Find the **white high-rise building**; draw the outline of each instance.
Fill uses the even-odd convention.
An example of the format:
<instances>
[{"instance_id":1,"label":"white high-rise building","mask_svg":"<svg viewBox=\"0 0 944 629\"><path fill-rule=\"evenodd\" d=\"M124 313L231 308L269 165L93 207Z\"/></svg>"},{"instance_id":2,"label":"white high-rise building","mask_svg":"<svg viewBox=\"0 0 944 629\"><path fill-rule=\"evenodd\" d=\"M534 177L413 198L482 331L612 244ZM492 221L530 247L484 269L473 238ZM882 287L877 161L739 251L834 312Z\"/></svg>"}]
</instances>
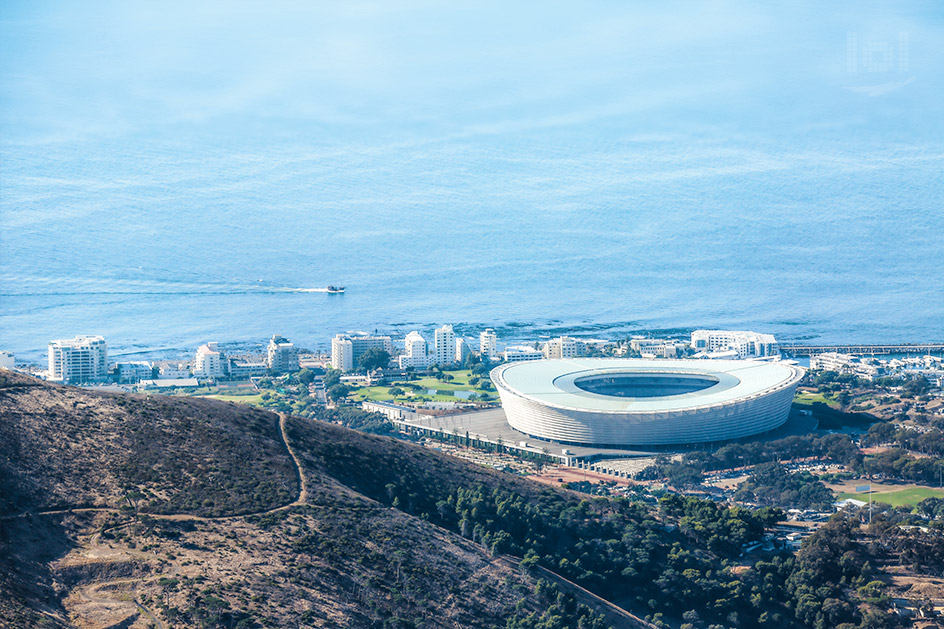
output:
<instances>
[{"instance_id":1,"label":"white high-rise building","mask_svg":"<svg viewBox=\"0 0 944 629\"><path fill-rule=\"evenodd\" d=\"M481 356L490 360L494 360L498 357L497 344L497 337L493 329L489 328L480 334L479 341L480 339L479 348Z\"/></svg>"},{"instance_id":2,"label":"white high-rise building","mask_svg":"<svg viewBox=\"0 0 944 629\"><path fill-rule=\"evenodd\" d=\"M338 334L332 341L332 366L343 371L351 371L355 369L361 356L370 349L375 348L383 350L392 355L393 348L391 338L387 336L378 336L352 333L348 334Z\"/></svg>"},{"instance_id":3,"label":"white high-rise building","mask_svg":"<svg viewBox=\"0 0 944 629\"><path fill-rule=\"evenodd\" d=\"M430 359L427 342L418 331L412 331L404 338L404 354L398 357L398 364L401 369L405 369L411 367L418 369L424 369L430 365Z\"/></svg>"},{"instance_id":4,"label":"white high-rise building","mask_svg":"<svg viewBox=\"0 0 944 629\"><path fill-rule=\"evenodd\" d=\"M202 378L219 378L226 376L226 362L223 353L219 350L217 342L209 342L200 346L196 352L193 373L195 377Z\"/></svg>"},{"instance_id":5,"label":"white high-rise building","mask_svg":"<svg viewBox=\"0 0 944 629\"><path fill-rule=\"evenodd\" d=\"M435 353L434 364L438 364L442 366L452 365L455 361L455 334L452 325L447 324L435 330Z\"/></svg>"},{"instance_id":6,"label":"white high-rise building","mask_svg":"<svg viewBox=\"0 0 944 629\"><path fill-rule=\"evenodd\" d=\"M266 365L271 372L278 373L289 373L299 371L299 363L298 354L294 344L290 342L285 338L278 335L274 335L268 345L267 350Z\"/></svg>"},{"instance_id":7,"label":"white high-rise building","mask_svg":"<svg viewBox=\"0 0 944 629\"><path fill-rule=\"evenodd\" d=\"M709 355L713 353L736 352L738 358L749 358L779 355L779 347L773 335L746 331L706 330L694 330L691 335L691 348Z\"/></svg>"},{"instance_id":8,"label":"white high-rise building","mask_svg":"<svg viewBox=\"0 0 944 629\"><path fill-rule=\"evenodd\" d=\"M72 339L63 339L50 341L48 348L48 376L49 380L61 382L66 384L75 383L86 383L101 382L107 378L107 344L102 336L79 336Z\"/></svg>"},{"instance_id":9,"label":"white high-rise building","mask_svg":"<svg viewBox=\"0 0 944 629\"><path fill-rule=\"evenodd\" d=\"M351 371L354 367L353 350L353 344L350 339L341 335L338 335L332 339L332 367L343 372Z\"/></svg>"},{"instance_id":10,"label":"white high-rise building","mask_svg":"<svg viewBox=\"0 0 944 629\"><path fill-rule=\"evenodd\" d=\"M471 349L464 338L456 338L455 345L455 362L458 364L462 364L471 353Z\"/></svg>"}]
</instances>

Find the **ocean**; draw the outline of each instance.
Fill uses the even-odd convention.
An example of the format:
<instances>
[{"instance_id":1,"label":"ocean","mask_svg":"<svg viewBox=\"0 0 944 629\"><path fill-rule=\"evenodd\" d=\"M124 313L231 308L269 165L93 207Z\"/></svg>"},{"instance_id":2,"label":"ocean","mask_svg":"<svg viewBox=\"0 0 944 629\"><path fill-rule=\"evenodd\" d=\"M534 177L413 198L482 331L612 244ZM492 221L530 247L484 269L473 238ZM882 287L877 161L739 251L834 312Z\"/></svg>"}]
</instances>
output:
<instances>
[{"instance_id":1,"label":"ocean","mask_svg":"<svg viewBox=\"0 0 944 629\"><path fill-rule=\"evenodd\" d=\"M326 348L337 331L362 330L400 334L452 322L464 335L495 326L507 340L565 333L596 338L699 327L749 329L773 333L782 341L875 343L944 341L944 13L938 3L800 3L786 7L688 1L643 8L615 4L437 4L252 5L172 3L145 7L13 2L0 9L0 346L25 361L41 361L50 338L104 334L112 356L184 355L210 339L255 349L275 332L308 349ZM347 286L343 296L310 291L331 284Z\"/></svg>"}]
</instances>

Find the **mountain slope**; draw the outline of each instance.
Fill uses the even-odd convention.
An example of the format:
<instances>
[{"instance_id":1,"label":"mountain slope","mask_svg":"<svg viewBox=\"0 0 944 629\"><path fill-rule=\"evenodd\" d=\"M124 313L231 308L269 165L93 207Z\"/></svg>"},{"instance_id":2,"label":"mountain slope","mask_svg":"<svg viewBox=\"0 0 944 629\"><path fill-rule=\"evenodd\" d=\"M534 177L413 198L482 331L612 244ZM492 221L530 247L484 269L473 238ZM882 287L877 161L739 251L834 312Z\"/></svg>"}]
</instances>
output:
<instances>
[{"instance_id":1,"label":"mountain slope","mask_svg":"<svg viewBox=\"0 0 944 629\"><path fill-rule=\"evenodd\" d=\"M244 407L223 405L206 400L134 395L120 396L46 384L18 374L0 371L0 471L7 480L0 488L0 508L5 512L48 509L64 506L117 507L127 503L129 494L140 510L155 513L186 513L206 516L247 513L288 503L298 490L296 472L282 442L276 416Z\"/></svg>"},{"instance_id":2,"label":"mountain slope","mask_svg":"<svg viewBox=\"0 0 944 629\"><path fill-rule=\"evenodd\" d=\"M490 555L483 546L393 507L386 482L448 482L432 494L452 489L453 484L522 482L388 438L372 437L327 424L292 418L279 418L273 414L223 402L101 393L46 384L10 372L0 372L0 569L0 624L14 626L168 626L503 627L509 618L536 618L558 610L573 622L596 617L510 561ZM549 490L526 484L536 495Z\"/></svg>"}]
</instances>

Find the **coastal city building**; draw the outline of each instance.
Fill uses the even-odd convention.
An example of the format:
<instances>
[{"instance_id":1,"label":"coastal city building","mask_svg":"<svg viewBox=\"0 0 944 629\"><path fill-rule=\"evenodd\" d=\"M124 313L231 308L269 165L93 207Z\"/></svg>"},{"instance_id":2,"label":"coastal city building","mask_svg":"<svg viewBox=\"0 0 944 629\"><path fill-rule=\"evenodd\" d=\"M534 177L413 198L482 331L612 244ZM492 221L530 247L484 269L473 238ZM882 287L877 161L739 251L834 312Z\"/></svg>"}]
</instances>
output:
<instances>
[{"instance_id":1,"label":"coastal city building","mask_svg":"<svg viewBox=\"0 0 944 629\"><path fill-rule=\"evenodd\" d=\"M7 351L0 351L0 369L6 369L10 370L14 369L15 360L13 354Z\"/></svg>"},{"instance_id":2,"label":"coastal city building","mask_svg":"<svg viewBox=\"0 0 944 629\"><path fill-rule=\"evenodd\" d=\"M435 330L435 351L434 364L438 364L444 366L452 365L455 361L455 334L452 325L447 324Z\"/></svg>"},{"instance_id":3,"label":"coastal city building","mask_svg":"<svg viewBox=\"0 0 944 629\"><path fill-rule=\"evenodd\" d=\"M566 336L562 336L545 343L542 348L543 357L549 359L574 358L580 355L578 340Z\"/></svg>"},{"instance_id":4,"label":"coastal city building","mask_svg":"<svg viewBox=\"0 0 944 629\"><path fill-rule=\"evenodd\" d=\"M479 350L482 357L490 360L494 360L498 357L497 344L497 337L493 329L488 328L480 334L479 341Z\"/></svg>"},{"instance_id":5,"label":"coastal city building","mask_svg":"<svg viewBox=\"0 0 944 629\"><path fill-rule=\"evenodd\" d=\"M107 379L107 344L102 336L79 336L72 339L63 339L50 341L48 345L48 379L66 384L90 383L101 382Z\"/></svg>"},{"instance_id":6,"label":"coastal city building","mask_svg":"<svg viewBox=\"0 0 944 629\"><path fill-rule=\"evenodd\" d=\"M229 358L228 365L228 376L232 379L245 379L257 376L265 376L269 371L269 365L268 361L256 360L251 360L247 358L234 358Z\"/></svg>"},{"instance_id":7,"label":"coastal city building","mask_svg":"<svg viewBox=\"0 0 944 629\"><path fill-rule=\"evenodd\" d=\"M288 339L278 335L274 335L267 346L267 351L266 364L269 370L274 373L290 373L299 371L299 361L297 349Z\"/></svg>"},{"instance_id":8,"label":"coastal city building","mask_svg":"<svg viewBox=\"0 0 944 629\"><path fill-rule=\"evenodd\" d=\"M810 368L816 370L832 371L841 374L851 374L865 379L872 380L885 372L884 365L877 360L853 355L834 352L826 352L810 356Z\"/></svg>"},{"instance_id":9,"label":"coastal city building","mask_svg":"<svg viewBox=\"0 0 944 629\"><path fill-rule=\"evenodd\" d=\"M834 352L825 352L810 357L810 368L816 370L827 370L842 373L847 371L851 371L851 367L859 361L856 356Z\"/></svg>"},{"instance_id":10,"label":"coastal city building","mask_svg":"<svg viewBox=\"0 0 944 629\"><path fill-rule=\"evenodd\" d=\"M186 379L191 377L191 372L189 368L186 364L178 363L166 363L159 365L158 370L160 379L168 380L179 379Z\"/></svg>"},{"instance_id":11,"label":"coastal city building","mask_svg":"<svg viewBox=\"0 0 944 629\"><path fill-rule=\"evenodd\" d=\"M633 338L630 342L630 348L644 358L675 358L678 354L678 347L675 342L663 339L641 338Z\"/></svg>"},{"instance_id":12,"label":"coastal city building","mask_svg":"<svg viewBox=\"0 0 944 629\"><path fill-rule=\"evenodd\" d=\"M126 362L118 362L115 366L115 376L118 383L123 384L134 384L144 380L151 380L153 377L153 367L152 363L144 361L128 361Z\"/></svg>"},{"instance_id":13,"label":"coastal city building","mask_svg":"<svg viewBox=\"0 0 944 629\"><path fill-rule=\"evenodd\" d=\"M455 362L460 365L464 363L467 358L471 355L471 349L464 338L456 338L455 345Z\"/></svg>"},{"instance_id":14,"label":"coastal city building","mask_svg":"<svg viewBox=\"0 0 944 629\"><path fill-rule=\"evenodd\" d=\"M869 380L884 376L907 379L925 378L931 386L940 387L944 382L944 358L930 355L922 356L903 356L883 359L875 356L865 356L832 352L824 352L810 357L810 368L814 370L830 371L845 375L852 375Z\"/></svg>"},{"instance_id":15,"label":"coastal city building","mask_svg":"<svg viewBox=\"0 0 944 629\"><path fill-rule=\"evenodd\" d=\"M746 331L708 330L694 330L691 335L691 347L708 358L730 357L730 352L735 352L736 357L741 359L774 356L779 356L779 348L776 340L773 335Z\"/></svg>"},{"instance_id":16,"label":"coastal city building","mask_svg":"<svg viewBox=\"0 0 944 629\"><path fill-rule=\"evenodd\" d=\"M353 344L350 339L342 335L337 335L332 340L331 364L333 369L338 370L343 372L352 371L354 367L353 354Z\"/></svg>"},{"instance_id":17,"label":"coastal city building","mask_svg":"<svg viewBox=\"0 0 944 629\"><path fill-rule=\"evenodd\" d=\"M393 349L391 338L387 336L378 336L362 334L337 334L332 341L332 368L344 371L352 371L356 368L358 361L363 354L370 349L375 348L383 350L392 355Z\"/></svg>"},{"instance_id":18,"label":"coastal city building","mask_svg":"<svg viewBox=\"0 0 944 629\"><path fill-rule=\"evenodd\" d=\"M226 363L224 354L219 350L217 342L209 342L197 348L194 364L193 375L198 378L221 378L226 376Z\"/></svg>"},{"instance_id":19,"label":"coastal city building","mask_svg":"<svg viewBox=\"0 0 944 629\"><path fill-rule=\"evenodd\" d=\"M412 331L404 338L404 353L398 357L398 365L400 369L414 368L415 369L424 369L428 367L430 363L430 357L428 351L428 344L424 337L417 331Z\"/></svg>"},{"instance_id":20,"label":"coastal city building","mask_svg":"<svg viewBox=\"0 0 944 629\"><path fill-rule=\"evenodd\" d=\"M513 345L506 348L502 354L504 361L509 362L515 362L541 360L545 357L542 351L526 345Z\"/></svg>"}]
</instances>

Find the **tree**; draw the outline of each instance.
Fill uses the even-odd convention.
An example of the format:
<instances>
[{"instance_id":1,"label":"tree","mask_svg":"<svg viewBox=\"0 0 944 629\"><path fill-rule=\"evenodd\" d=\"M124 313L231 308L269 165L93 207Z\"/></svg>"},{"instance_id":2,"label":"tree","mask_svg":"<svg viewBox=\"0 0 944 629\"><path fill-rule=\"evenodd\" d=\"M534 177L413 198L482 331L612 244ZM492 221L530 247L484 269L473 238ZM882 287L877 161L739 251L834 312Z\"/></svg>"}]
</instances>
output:
<instances>
[{"instance_id":1,"label":"tree","mask_svg":"<svg viewBox=\"0 0 944 629\"><path fill-rule=\"evenodd\" d=\"M374 347L369 349L362 354L358 360L358 366L360 370L368 371L385 368L389 365L390 355L386 350Z\"/></svg>"},{"instance_id":2,"label":"tree","mask_svg":"<svg viewBox=\"0 0 944 629\"><path fill-rule=\"evenodd\" d=\"M323 379L324 387L329 388L340 383L341 371L333 369L329 369Z\"/></svg>"},{"instance_id":3,"label":"tree","mask_svg":"<svg viewBox=\"0 0 944 629\"><path fill-rule=\"evenodd\" d=\"M326 393L328 398L334 401L337 401L346 397L350 394L351 389L347 385L341 384L335 384L328 389Z\"/></svg>"}]
</instances>

